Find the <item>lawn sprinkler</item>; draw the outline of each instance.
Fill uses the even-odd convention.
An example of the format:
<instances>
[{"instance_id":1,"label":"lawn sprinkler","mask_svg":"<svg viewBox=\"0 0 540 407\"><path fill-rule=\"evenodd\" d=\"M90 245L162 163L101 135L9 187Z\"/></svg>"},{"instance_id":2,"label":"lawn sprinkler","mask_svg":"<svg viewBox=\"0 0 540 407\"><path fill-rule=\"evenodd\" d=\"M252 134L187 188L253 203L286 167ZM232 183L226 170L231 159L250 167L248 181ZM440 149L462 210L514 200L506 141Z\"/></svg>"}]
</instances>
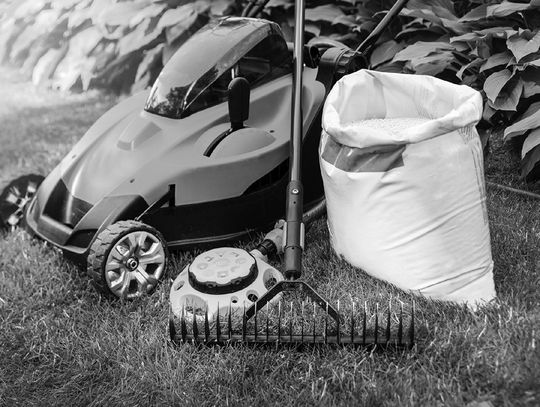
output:
<instances>
[{"instance_id":1,"label":"lawn sprinkler","mask_svg":"<svg viewBox=\"0 0 540 407\"><path fill-rule=\"evenodd\" d=\"M172 284L170 297L171 309L169 328L172 341L176 343L229 344L233 343L306 345L321 344L364 346L411 346L414 341L414 309L411 313L408 328L405 328L402 308L397 319L397 330L393 328L390 306L384 322L379 323L379 309L376 305L374 315L368 316L371 308L365 304L357 310L354 304L345 311L333 306L302 279L302 256L304 248L304 223L312 220L304 215L304 187L302 181L302 153L305 118L302 114L306 92L303 86L304 68L304 0L296 0L295 5L295 29L292 103L289 175L286 190L286 215L285 222L269 233L258 247L249 253L240 249L224 247L202 253L184 269ZM279 251L283 253L283 274L266 262L268 256ZM294 300L283 307L281 299L286 296L308 299L295 306ZM313 312L311 321L306 324L306 309ZM320 323L316 321L317 309L322 309ZM235 330L236 321L241 327ZM359 323L356 317L361 314Z\"/></svg>"}]
</instances>

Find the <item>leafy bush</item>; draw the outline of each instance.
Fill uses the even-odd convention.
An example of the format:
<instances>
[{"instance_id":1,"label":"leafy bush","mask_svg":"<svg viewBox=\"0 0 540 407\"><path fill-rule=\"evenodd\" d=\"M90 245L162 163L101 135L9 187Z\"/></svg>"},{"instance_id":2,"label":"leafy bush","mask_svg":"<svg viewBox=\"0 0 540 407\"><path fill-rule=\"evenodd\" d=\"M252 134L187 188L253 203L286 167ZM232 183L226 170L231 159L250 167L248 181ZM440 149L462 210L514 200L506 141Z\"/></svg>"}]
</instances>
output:
<instances>
[{"instance_id":1,"label":"leafy bush","mask_svg":"<svg viewBox=\"0 0 540 407\"><path fill-rule=\"evenodd\" d=\"M0 62L11 62L32 76L34 84L50 83L61 90L80 89L85 90L91 87L105 87L114 91L129 91L146 87L159 71L163 64L188 37L208 21L211 16L231 12L237 5L234 0L200 0L196 1L170 0L138 0L118 2L114 0L26 0L21 2L14 0L3 5L0 33Z\"/></svg>"},{"instance_id":2,"label":"leafy bush","mask_svg":"<svg viewBox=\"0 0 540 407\"><path fill-rule=\"evenodd\" d=\"M30 75L35 84L49 83L62 90L99 87L121 92L133 92L151 84L165 63L182 43L213 16L241 13L245 0L24 0L5 0L0 5L0 61L17 65ZM409 1L400 18L382 37L370 56L370 67L381 70L433 75L458 83L464 83L481 91L485 99L484 125L507 126L504 137L522 145L522 176L529 180L540 179L540 0L457 0ZM325 46L343 44L355 48L394 2L390 0L344 0L340 1L308 0L306 14L306 37L310 43ZM270 0L264 11L264 16L280 23L286 36L292 41L294 0Z\"/></svg>"},{"instance_id":3,"label":"leafy bush","mask_svg":"<svg viewBox=\"0 0 540 407\"><path fill-rule=\"evenodd\" d=\"M411 18L396 35L395 40L380 45L380 49L401 49L392 56L371 62L378 68L441 76L447 79L467 84L481 91L485 101L483 119L493 125L512 125L506 128L504 135L505 140L518 139L522 143L522 176L530 180L540 177L540 103L540 0L515 2L505 1L471 1L464 15L458 15L455 9L456 3L449 0L426 1L410 0L402 15Z\"/></svg>"}]
</instances>

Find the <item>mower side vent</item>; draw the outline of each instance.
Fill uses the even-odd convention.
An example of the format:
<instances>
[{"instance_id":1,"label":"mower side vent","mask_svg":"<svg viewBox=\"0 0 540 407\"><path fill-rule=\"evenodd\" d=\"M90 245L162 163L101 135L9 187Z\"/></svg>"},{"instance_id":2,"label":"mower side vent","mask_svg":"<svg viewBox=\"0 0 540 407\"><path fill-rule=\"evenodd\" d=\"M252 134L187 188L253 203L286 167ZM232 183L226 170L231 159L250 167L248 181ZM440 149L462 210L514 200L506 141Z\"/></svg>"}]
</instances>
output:
<instances>
[{"instance_id":1,"label":"mower side vent","mask_svg":"<svg viewBox=\"0 0 540 407\"><path fill-rule=\"evenodd\" d=\"M274 184L282 180L287 176L288 172L289 164L289 160L287 159L276 167L271 171L267 174L262 177L249 186L246 190L243 195L247 195Z\"/></svg>"},{"instance_id":2,"label":"mower side vent","mask_svg":"<svg viewBox=\"0 0 540 407\"><path fill-rule=\"evenodd\" d=\"M44 213L57 221L70 227L74 227L93 206L85 201L84 201L73 196L62 181L60 180L52 192L49 199L44 208Z\"/></svg>"}]
</instances>

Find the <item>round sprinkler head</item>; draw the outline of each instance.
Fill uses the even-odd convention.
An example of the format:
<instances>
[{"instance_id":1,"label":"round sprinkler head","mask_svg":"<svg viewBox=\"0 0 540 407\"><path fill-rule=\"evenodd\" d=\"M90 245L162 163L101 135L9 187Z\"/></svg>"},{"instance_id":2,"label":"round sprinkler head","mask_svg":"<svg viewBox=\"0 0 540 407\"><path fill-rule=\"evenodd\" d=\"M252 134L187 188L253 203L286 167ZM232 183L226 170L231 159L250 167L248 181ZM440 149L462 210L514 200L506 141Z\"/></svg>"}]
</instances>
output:
<instances>
[{"instance_id":1,"label":"round sprinkler head","mask_svg":"<svg viewBox=\"0 0 540 407\"><path fill-rule=\"evenodd\" d=\"M205 320L212 321L219 315L223 318L231 313L241 312L248 308L269 290L276 283L283 280L283 275L273 267L261 259L241 249L227 247L210 250L201 254L176 277L171 287L170 296L171 311L175 318L192 319L194 315L201 321ZM279 300L279 294L274 300Z\"/></svg>"},{"instance_id":2,"label":"round sprinkler head","mask_svg":"<svg viewBox=\"0 0 540 407\"><path fill-rule=\"evenodd\" d=\"M203 253L195 258L193 262L189 267L188 274L191 285L199 291L211 294L222 294L235 292L249 286L257 278L257 266L255 258L250 254L244 250L232 248L217 248Z\"/></svg>"}]
</instances>

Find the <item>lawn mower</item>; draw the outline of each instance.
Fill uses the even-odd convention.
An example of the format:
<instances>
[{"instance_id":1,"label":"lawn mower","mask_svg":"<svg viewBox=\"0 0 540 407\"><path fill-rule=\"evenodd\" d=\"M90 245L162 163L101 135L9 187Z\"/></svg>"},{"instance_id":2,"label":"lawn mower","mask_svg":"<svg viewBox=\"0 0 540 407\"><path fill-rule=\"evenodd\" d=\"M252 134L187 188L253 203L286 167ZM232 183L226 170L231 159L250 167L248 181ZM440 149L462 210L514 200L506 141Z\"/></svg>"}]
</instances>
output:
<instances>
[{"instance_id":1,"label":"lawn mower","mask_svg":"<svg viewBox=\"0 0 540 407\"><path fill-rule=\"evenodd\" d=\"M96 286L102 293L116 297L133 298L153 290L166 269L168 249L235 240L269 228L285 214L285 195L289 157L289 136L292 54L279 26L267 20L248 17L225 17L210 22L181 46L165 66L151 89L136 94L122 101L98 119L60 163L42 182L39 176L20 177L5 188L0 207L2 222L9 229L22 221L31 233L61 249L66 256L87 265ZM304 122L306 130L302 145L306 210L317 207L324 198L317 151L321 127L321 109L327 93L341 75L359 68L359 59L351 49L334 47L319 55L316 48L306 48L306 65L304 69Z\"/></svg>"},{"instance_id":2,"label":"lawn mower","mask_svg":"<svg viewBox=\"0 0 540 407\"><path fill-rule=\"evenodd\" d=\"M237 240L271 228L275 221L284 217L286 210L285 199L288 181L293 57L293 49L276 23L255 17L262 9L261 4L250 2L241 17L225 17L210 21L180 47L165 66L150 90L145 90L125 99L98 119L53 171L45 178L33 175L20 177L8 185L0 196L0 225L10 229L22 222L30 233L58 247L68 257L85 265L97 289L106 296L131 299L152 291L164 276L170 249L207 245L216 246L224 242ZM300 210L311 214L309 220L325 206L317 151L321 130L321 114L325 97L335 82L345 74L366 67L363 52L371 47L389 21L406 3L400 0L356 51L346 47L321 48L302 46L302 136L299 146L303 160L299 168L303 181L303 201Z\"/></svg>"}]
</instances>

